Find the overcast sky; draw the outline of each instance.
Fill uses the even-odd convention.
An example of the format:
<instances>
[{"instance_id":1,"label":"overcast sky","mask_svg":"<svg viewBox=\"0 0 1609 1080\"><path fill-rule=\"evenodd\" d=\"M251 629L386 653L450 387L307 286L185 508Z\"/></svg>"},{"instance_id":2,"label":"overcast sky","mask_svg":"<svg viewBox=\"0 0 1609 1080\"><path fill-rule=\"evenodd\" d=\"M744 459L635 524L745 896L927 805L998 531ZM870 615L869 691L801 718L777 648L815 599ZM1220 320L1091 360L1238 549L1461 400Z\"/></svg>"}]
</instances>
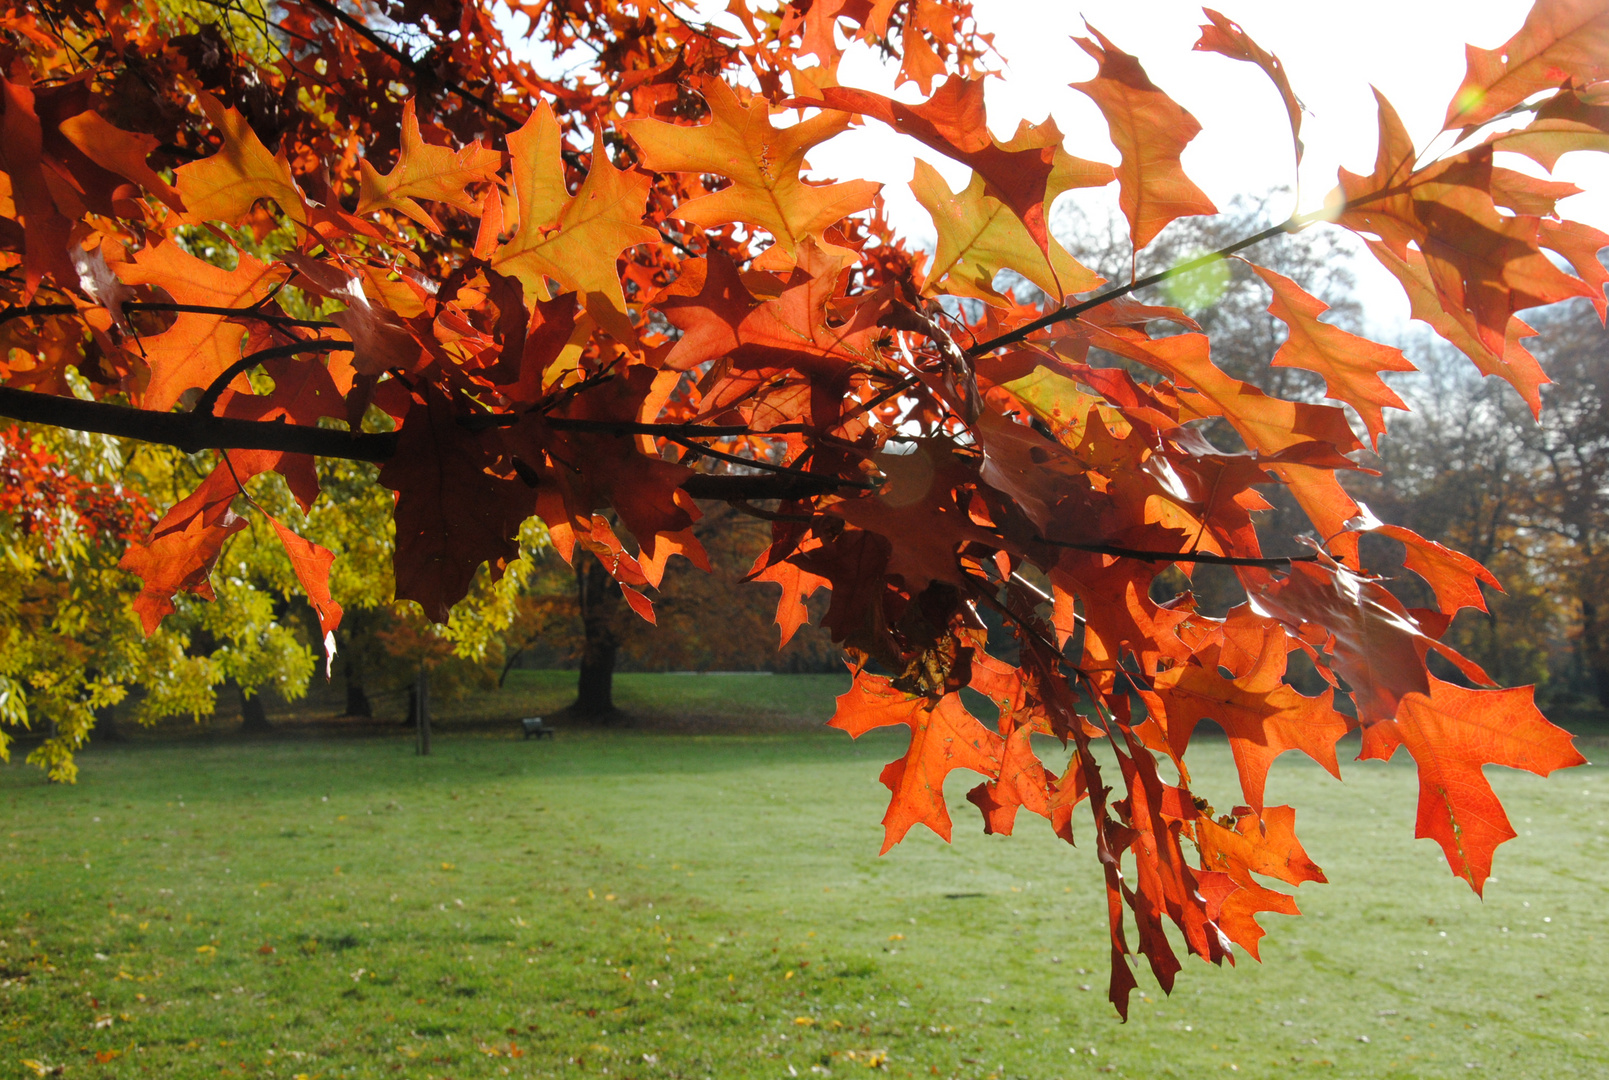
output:
<instances>
[{"instance_id":1,"label":"overcast sky","mask_svg":"<svg viewBox=\"0 0 1609 1080\"><path fill-rule=\"evenodd\" d=\"M1295 178L1288 129L1280 98L1259 68L1215 54L1192 52L1203 19L1199 5L1175 0L1090 0L1083 4L1037 0L974 0L979 22L1006 59L1005 78L989 80L987 94L990 128L1008 138L1020 119L1055 118L1073 155L1116 163L1104 120L1089 99L1067 85L1093 77L1096 65L1069 37L1082 33L1085 18L1121 48L1138 56L1153 81L1198 118L1204 129L1183 156L1186 171L1222 208L1238 193L1259 194ZM1531 4L1509 0L1349 0L1345 5L1275 0L1224 0L1217 8L1280 58L1307 111L1303 126L1302 210L1314 209L1335 185L1338 165L1366 174L1372 167L1378 130L1371 83L1391 99L1421 149L1438 132L1449 100L1465 73L1464 43L1496 48L1520 27ZM967 170L877 123L870 123L812 151L809 161L816 175L881 180L897 228L931 245L931 222L908 191L916 155L940 169L954 190L965 185ZM1609 231L1609 163L1600 154L1576 154L1563 158L1554 176L1595 192L1561 202L1561 213ZM912 84L893 90L894 73L863 45L849 49L838 72L842 82L916 102L923 96ZM1401 324L1408 312L1399 287L1371 266L1359 266L1371 318L1381 330ZM1509 166L1541 172L1529 162L1506 154ZM710 1L705 8L723 9L726 3Z\"/></svg>"}]
</instances>

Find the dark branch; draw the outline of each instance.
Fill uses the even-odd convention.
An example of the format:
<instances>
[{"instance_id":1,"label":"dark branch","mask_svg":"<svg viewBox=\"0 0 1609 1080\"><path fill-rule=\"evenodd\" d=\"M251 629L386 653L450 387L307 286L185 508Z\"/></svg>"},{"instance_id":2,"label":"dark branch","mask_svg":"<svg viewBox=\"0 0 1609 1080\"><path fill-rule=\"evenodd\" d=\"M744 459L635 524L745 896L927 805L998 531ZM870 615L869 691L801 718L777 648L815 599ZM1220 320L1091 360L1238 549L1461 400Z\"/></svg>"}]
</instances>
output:
<instances>
[{"instance_id":1,"label":"dark branch","mask_svg":"<svg viewBox=\"0 0 1609 1080\"><path fill-rule=\"evenodd\" d=\"M1258 558L1223 556L1189 552L1175 553L1135 549L1112 545L1058 541L1037 537L1036 541L1050 546L1157 563L1188 563L1227 566L1274 568L1287 567L1293 563L1317 561L1318 555Z\"/></svg>"},{"instance_id":2,"label":"dark branch","mask_svg":"<svg viewBox=\"0 0 1609 1080\"><path fill-rule=\"evenodd\" d=\"M232 364L216 377L196 402L193 411L198 414L211 415L218 399L229 384L238 376L265 361L281 357L293 356L302 353L352 351L355 346L350 342L317 340L293 343L261 350L243 357Z\"/></svg>"},{"instance_id":3,"label":"dark branch","mask_svg":"<svg viewBox=\"0 0 1609 1080\"><path fill-rule=\"evenodd\" d=\"M372 30L342 10L330 0L305 0L305 2L329 15L366 40L414 76L417 81L438 84L501 122L511 131L520 128L521 122L487 98L477 94L455 81L444 79L432 72L424 72L412 58L385 40Z\"/></svg>"},{"instance_id":4,"label":"dark branch","mask_svg":"<svg viewBox=\"0 0 1609 1080\"><path fill-rule=\"evenodd\" d=\"M276 326L291 326L318 329L335 329L337 324L329 321L300 319L251 307L241 308L159 302L130 301L120 305L124 312L145 311L174 312L218 315L242 319L252 319ZM0 312L0 324L19 318L77 314L79 309L71 304L34 304L12 306Z\"/></svg>"},{"instance_id":5,"label":"dark branch","mask_svg":"<svg viewBox=\"0 0 1609 1080\"><path fill-rule=\"evenodd\" d=\"M277 422L237 420L198 413L167 413L0 387L0 417L174 446L191 453L206 449L250 449L273 450L347 460L382 463L396 455L398 433L357 433ZM681 487L695 498L731 502L766 500L801 501L837 492L846 482L830 475L791 472L787 474L727 475L694 474Z\"/></svg>"},{"instance_id":6,"label":"dark branch","mask_svg":"<svg viewBox=\"0 0 1609 1080\"><path fill-rule=\"evenodd\" d=\"M1023 341L1037 331L1058 323L1075 319L1083 313L1140 289L1152 286L1174 277L1196 270L1280 234L1295 231L1317 217L1306 215L1269 228L1208 254L1106 291L1073 305L1062 307L1007 333L974 345L965 351L968 357L979 357L1001 347Z\"/></svg>"},{"instance_id":7,"label":"dark branch","mask_svg":"<svg viewBox=\"0 0 1609 1080\"><path fill-rule=\"evenodd\" d=\"M129 302L122 305L124 311L164 311L219 315L241 319L252 319L279 326L291 326L315 329L339 329L338 323L324 320L301 319L278 313L264 311L257 307L240 308L157 302Z\"/></svg>"},{"instance_id":8,"label":"dark branch","mask_svg":"<svg viewBox=\"0 0 1609 1080\"><path fill-rule=\"evenodd\" d=\"M191 453L206 449L247 449L276 450L357 461L382 462L395 455L397 433L356 433L277 422L228 419L200 413L167 413L0 387L0 415L12 419L171 445Z\"/></svg>"},{"instance_id":9,"label":"dark branch","mask_svg":"<svg viewBox=\"0 0 1609 1080\"><path fill-rule=\"evenodd\" d=\"M72 304L35 304L31 305L15 305L0 312L0 324L16 319L34 316L42 317L57 315L68 315L76 313L78 309Z\"/></svg>"}]
</instances>

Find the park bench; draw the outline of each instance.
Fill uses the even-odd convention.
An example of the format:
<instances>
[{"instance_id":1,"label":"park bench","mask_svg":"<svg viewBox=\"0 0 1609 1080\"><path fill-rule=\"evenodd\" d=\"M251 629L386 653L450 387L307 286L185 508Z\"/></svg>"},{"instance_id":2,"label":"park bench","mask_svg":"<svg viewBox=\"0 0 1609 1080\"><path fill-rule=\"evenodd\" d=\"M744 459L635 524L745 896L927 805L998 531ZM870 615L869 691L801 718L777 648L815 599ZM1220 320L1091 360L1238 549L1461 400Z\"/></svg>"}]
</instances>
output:
<instances>
[{"instance_id":1,"label":"park bench","mask_svg":"<svg viewBox=\"0 0 1609 1080\"><path fill-rule=\"evenodd\" d=\"M542 717L526 717L521 720L525 738L528 739L534 736L538 738L546 737L553 738L554 730L545 725Z\"/></svg>"}]
</instances>

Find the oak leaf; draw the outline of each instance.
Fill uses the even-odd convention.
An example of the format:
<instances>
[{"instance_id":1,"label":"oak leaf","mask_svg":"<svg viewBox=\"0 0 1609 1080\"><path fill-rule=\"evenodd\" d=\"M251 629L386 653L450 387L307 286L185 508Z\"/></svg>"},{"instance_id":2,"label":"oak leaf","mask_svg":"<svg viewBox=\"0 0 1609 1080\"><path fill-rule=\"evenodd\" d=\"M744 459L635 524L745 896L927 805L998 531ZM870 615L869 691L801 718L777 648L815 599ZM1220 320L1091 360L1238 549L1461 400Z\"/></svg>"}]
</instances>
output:
<instances>
[{"instance_id":1,"label":"oak leaf","mask_svg":"<svg viewBox=\"0 0 1609 1080\"><path fill-rule=\"evenodd\" d=\"M23 232L22 262L24 282L22 300L26 303L47 276L66 288L77 279L67 253L72 223L59 211L51 195L42 167L42 132L32 89L26 84L0 78L0 89L4 96L4 112L0 116L0 164L9 180L10 200Z\"/></svg>"},{"instance_id":2,"label":"oak leaf","mask_svg":"<svg viewBox=\"0 0 1609 1080\"><path fill-rule=\"evenodd\" d=\"M145 409L164 411L172 407L188 389L209 387L229 366L240 359L248 328L224 315L183 311L177 314L172 325L162 333L139 337L134 345L151 369L140 402ZM234 270L226 270L188 254L174 241L170 240L141 249L130 262L116 264L116 273L125 284L160 286L176 303L225 308L247 308L266 300L272 287L286 276L283 264L261 262L245 252L239 252ZM249 385L242 375L235 380L236 389L249 390Z\"/></svg>"},{"instance_id":3,"label":"oak leaf","mask_svg":"<svg viewBox=\"0 0 1609 1080\"><path fill-rule=\"evenodd\" d=\"M445 395L429 384L415 396L399 436L397 452L379 471L379 483L397 493L395 567L396 599L417 601L431 620L445 623L454 604L464 597L479 566L488 562L494 580L517 554L516 536L523 521L535 512L535 494L522 480L494 471L498 463L478 437L457 424L458 411Z\"/></svg>"},{"instance_id":4,"label":"oak leaf","mask_svg":"<svg viewBox=\"0 0 1609 1080\"><path fill-rule=\"evenodd\" d=\"M1529 12L1521 29L1499 48L1488 50L1466 45L1467 73L1448 107L1444 127L1469 129L1488 121L1541 90L1552 89L1569 78L1584 86L1609 74L1609 11L1600 0L1538 0Z\"/></svg>"},{"instance_id":5,"label":"oak leaf","mask_svg":"<svg viewBox=\"0 0 1609 1080\"><path fill-rule=\"evenodd\" d=\"M1315 562L1292 563L1288 576L1281 580L1243 577L1259 609L1283 621L1295 635L1326 658L1322 661L1346 682L1368 739L1372 727L1394 718L1405 695L1428 692L1430 676L1424 663L1429 650L1437 651L1473 681L1492 686L1492 679L1477 665L1432 637L1406 607L1377 581L1349 570L1320 553Z\"/></svg>"},{"instance_id":6,"label":"oak leaf","mask_svg":"<svg viewBox=\"0 0 1609 1080\"><path fill-rule=\"evenodd\" d=\"M731 186L680 204L672 216L706 229L737 222L759 226L771 234L776 244L755 263L765 269L786 270L796 259L801 243L813 238L828 251L837 251L822 238L827 229L846 216L869 207L881 186L868 180L822 185L807 184L800 175L807 150L847 129L848 117L822 114L781 129L771 123L771 105L760 95L745 105L725 82L713 81L703 86L711 121L696 127L678 126L651 119L628 120L621 126L644 153L644 166L658 172L716 173L730 178Z\"/></svg>"},{"instance_id":7,"label":"oak leaf","mask_svg":"<svg viewBox=\"0 0 1609 1080\"><path fill-rule=\"evenodd\" d=\"M926 163L918 159L910 188L936 224L937 245L923 291L926 296L941 292L971 297L993 303L1004 299L992 286L997 273L1003 269L1015 271L1055 300L1097 288L1104 280L1075 261L1055 239L1048 240L1048 254L1038 245L1023 222L999 200L987 194L987 182L976 171L964 191L952 193L938 172Z\"/></svg>"},{"instance_id":8,"label":"oak leaf","mask_svg":"<svg viewBox=\"0 0 1609 1080\"><path fill-rule=\"evenodd\" d=\"M1415 837L1435 839L1442 847L1451 868L1480 894L1490 871L1494 848L1516 835L1483 772L1484 764L1498 764L1546 776L1555 770L1587 763L1572 745L1572 735L1547 721L1533 704L1533 687L1494 690L1466 689L1428 675L1428 688L1405 695L1395 722L1373 746L1366 744L1363 756L1389 758L1396 745L1405 745L1418 765L1420 788Z\"/></svg>"},{"instance_id":9,"label":"oak leaf","mask_svg":"<svg viewBox=\"0 0 1609 1080\"><path fill-rule=\"evenodd\" d=\"M1303 156L1304 148L1300 135L1303 113L1302 105L1293 90L1283 64L1278 57L1260 46L1236 23L1211 8L1203 8L1209 22L1201 26L1201 37L1194 46L1195 50L1216 52L1234 59L1255 64L1266 73L1279 92L1289 120L1294 147L1295 162L1299 165Z\"/></svg>"},{"instance_id":10,"label":"oak leaf","mask_svg":"<svg viewBox=\"0 0 1609 1080\"><path fill-rule=\"evenodd\" d=\"M216 599L209 578L226 539L246 527L246 520L233 512L232 504L248 479L275 467L281 455L278 451L232 451L220 459L200 485L191 494L168 510L143 539L130 543L118 566L139 576L143 587L132 605L147 636L153 633L163 618L176 610L172 596L181 591L194 593L206 600Z\"/></svg>"},{"instance_id":11,"label":"oak leaf","mask_svg":"<svg viewBox=\"0 0 1609 1080\"><path fill-rule=\"evenodd\" d=\"M1051 241L1047 223L1048 205L1061 193L1073 188L1105 186L1114 176L1111 166L1072 157L1062 148L1062 137L1052 119L1036 126L1023 121L1010 141L1002 143L991 134L986 121L983 79L967 80L953 74L925 103L907 104L863 90L838 87L822 90L822 105L871 117L969 167L984 180L986 193L997 199L1017 215L1041 250L1048 252Z\"/></svg>"},{"instance_id":12,"label":"oak leaf","mask_svg":"<svg viewBox=\"0 0 1609 1080\"><path fill-rule=\"evenodd\" d=\"M1462 309L1451 309L1442 304L1423 255L1416 250L1408 249L1399 254L1383 241L1365 241L1372 254L1402 285L1409 300L1412 317L1428 325L1467 356L1483 374L1502 378L1514 387L1536 416L1541 408L1540 387L1550 381L1537 360L1520 342L1525 338L1535 336L1535 331L1517 316L1509 318L1501 348L1494 349L1478 328L1474 316Z\"/></svg>"},{"instance_id":13,"label":"oak leaf","mask_svg":"<svg viewBox=\"0 0 1609 1080\"><path fill-rule=\"evenodd\" d=\"M904 837L912 825L922 823L948 842L953 828L942 789L945 779L952 770L964 767L991 777L998 772L1001 739L965 710L958 692L945 695L936 704L894 688L889 678L858 671L851 689L838 697L837 709L829 724L856 737L878 727L902 724L911 727L911 740L905 755L886 766L880 778L893 795L884 819L885 839L880 853L885 853Z\"/></svg>"},{"instance_id":14,"label":"oak leaf","mask_svg":"<svg viewBox=\"0 0 1609 1080\"><path fill-rule=\"evenodd\" d=\"M1154 699L1164 712L1167 735L1175 761L1182 759L1197 723L1210 718L1226 732L1246 802L1255 810L1262 811L1267 772L1276 757L1288 750L1300 750L1339 779L1335 744L1352 726L1330 703L1330 692L1308 698L1283 681L1287 655L1282 641L1265 650L1252 669L1236 679L1226 679L1216 671L1215 658L1209 653L1200 664L1181 664L1153 679Z\"/></svg>"},{"instance_id":15,"label":"oak leaf","mask_svg":"<svg viewBox=\"0 0 1609 1080\"><path fill-rule=\"evenodd\" d=\"M1495 149L1525 154L1551 172L1562 154L1581 151L1609 151L1609 105L1586 100L1571 88L1564 88L1539 106L1532 121L1523 128L1494 133L1486 139Z\"/></svg>"},{"instance_id":16,"label":"oak leaf","mask_svg":"<svg viewBox=\"0 0 1609 1080\"><path fill-rule=\"evenodd\" d=\"M1214 203L1184 174L1179 155L1201 130L1199 122L1154 84L1134 56L1120 50L1095 28L1087 27L1096 39L1078 38L1073 39L1100 65L1095 79L1069 85L1090 97L1105 116L1113 142L1122 157L1116 173L1120 187L1120 206L1128 220L1133 248L1140 251L1169 223L1179 217L1216 214Z\"/></svg>"},{"instance_id":17,"label":"oak leaf","mask_svg":"<svg viewBox=\"0 0 1609 1080\"><path fill-rule=\"evenodd\" d=\"M147 159L160 143L153 135L119 130L95 111L87 111L61 122L58 129L76 148L97 165L140 185L160 199L165 205L181 214L186 211L178 191L151 168Z\"/></svg>"},{"instance_id":18,"label":"oak leaf","mask_svg":"<svg viewBox=\"0 0 1609 1080\"><path fill-rule=\"evenodd\" d=\"M398 212L437 232L442 231L439 223L416 200L438 201L470 213L480 209L480 200L467 194L471 185L494 180L503 156L475 141L457 151L425 142L421 135L412 99L403 108L398 159L390 171L382 176L366 157L360 163L361 178L357 213L365 214L384 209Z\"/></svg>"},{"instance_id":19,"label":"oak leaf","mask_svg":"<svg viewBox=\"0 0 1609 1080\"><path fill-rule=\"evenodd\" d=\"M221 221L233 226L246 220L259 199L272 199L290 219L305 226L311 217L304 195L292 174L284 152L270 153L238 109L226 107L210 94L202 92L197 96L206 116L222 139L222 147L213 155L181 166L175 170L175 185L190 216L198 222Z\"/></svg>"},{"instance_id":20,"label":"oak leaf","mask_svg":"<svg viewBox=\"0 0 1609 1080\"><path fill-rule=\"evenodd\" d=\"M1399 396L1379 377L1382 371L1403 372L1417 370L1400 350L1373 342L1320 320L1328 306L1283 275L1253 264L1252 268L1274 293L1268 312L1286 324L1289 336L1273 356L1272 365L1301 368L1319 374L1326 382L1327 396L1352 406L1363 419L1376 447L1385 429L1383 408L1408 409Z\"/></svg>"},{"instance_id":21,"label":"oak leaf","mask_svg":"<svg viewBox=\"0 0 1609 1080\"><path fill-rule=\"evenodd\" d=\"M585 308L603 329L622 342L634 342L635 335L615 264L623 250L660 239L658 233L641 222L651 183L647 176L611 166L600 133L595 137L591 168L573 197L567 193L561 156L561 136L551 108L544 103L536 109L523 127L508 136L520 214L518 230L495 251L492 268L521 280L528 298L550 300L548 277L581 295Z\"/></svg>"},{"instance_id":22,"label":"oak leaf","mask_svg":"<svg viewBox=\"0 0 1609 1080\"><path fill-rule=\"evenodd\" d=\"M1404 565L1425 581L1433 590L1441 613L1450 617L1466 606L1481 611L1488 610L1480 585L1484 584L1500 592L1503 588L1489 570L1470 557L1420 535L1407 527L1383 523L1361 504L1359 516L1346 524L1350 531L1360 531L1388 537L1405 545Z\"/></svg>"},{"instance_id":23,"label":"oak leaf","mask_svg":"<svg viewBox=\"0 0 1609 1080\"><path fill-rule=\"evenodd\" d=\"M1326 882L1324 874L1309 858L1294 834L1294 810L1288 806L1266 807L1260 813L1240 806L1220 823L1203 816L1195 821L1194 828L1204 867L1227 876L1238 887L1219 897L1215 921L1234 942L1247 950L1254 959L1259 959L1258 944L1265 932L1255 923L1255 915L1264 911L1294 916L1299 913L1293 898L1258 884L1253 874L1267 875L1297 886L1307 881Z\"/></svg>"}]
</instances>

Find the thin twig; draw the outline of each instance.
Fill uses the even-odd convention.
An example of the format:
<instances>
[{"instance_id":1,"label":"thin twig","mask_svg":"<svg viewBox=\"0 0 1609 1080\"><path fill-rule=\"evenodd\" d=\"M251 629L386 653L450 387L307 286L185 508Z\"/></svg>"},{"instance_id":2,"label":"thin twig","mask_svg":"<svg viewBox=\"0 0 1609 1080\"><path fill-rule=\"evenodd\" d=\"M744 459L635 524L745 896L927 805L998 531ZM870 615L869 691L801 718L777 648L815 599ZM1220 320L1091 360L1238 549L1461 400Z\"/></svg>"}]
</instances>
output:
<instances>
[{"instance_id":1,"label":"thin twig","mask_svg":"<svg viewBox=\"0 0 1609 1080\"><path fill-rule=\"evenodd\" d=\"M969 359L981 356L1001 347L1023 341L1035 332L1058 323L1075 319L1083 313L1138 290L1204 267L1279 234L1293 232L1314 220L1327 216L1323 211L1293 218L1215 251L1164 270L1113 288L1071 306L1063 306L1014 330L977 344L966 350Z\"/></svg>"}]
</instances>

